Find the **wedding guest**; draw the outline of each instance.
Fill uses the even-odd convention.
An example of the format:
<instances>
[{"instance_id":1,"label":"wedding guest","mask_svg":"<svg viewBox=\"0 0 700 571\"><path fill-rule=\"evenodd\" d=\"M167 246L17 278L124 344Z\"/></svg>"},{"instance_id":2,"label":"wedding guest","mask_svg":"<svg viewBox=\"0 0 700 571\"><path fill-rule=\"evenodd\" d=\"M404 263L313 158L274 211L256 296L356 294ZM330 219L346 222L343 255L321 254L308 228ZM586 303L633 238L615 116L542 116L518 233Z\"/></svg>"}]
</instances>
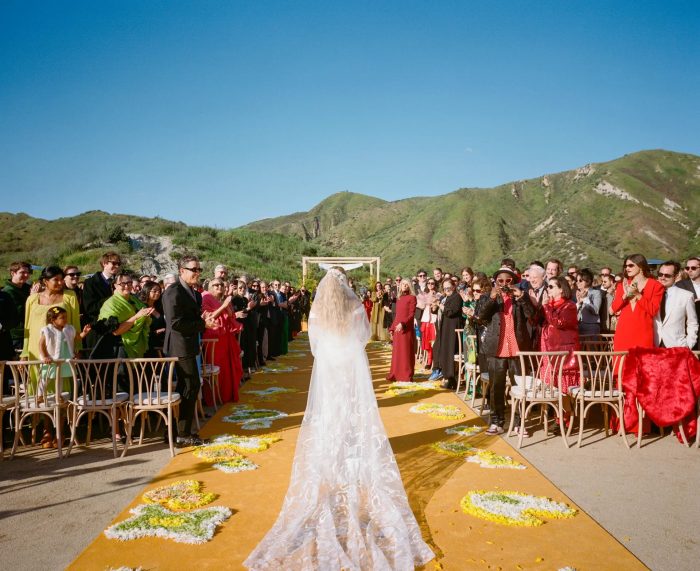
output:
<instances>
[{"instance_id":1,"label":"wedding guest","mask_svg":"<svg viewBox=\"0 0 700 571\"><path fill-rule=\"evenodd\" d=\"M226 266L222 264L219 264L215 267L214 272L214 277L220 279L224 281L228 281L228 270Z\"/></svg>"},{"instance_id":2,"label":"wedding guest","mask_svg":"<svg viewBox=\"0 0 700 571\"><path fill-rule=\"evenodd\" d=\"M693 294L677 286L675 279L681 268L680 263L673 261L667 261L660 266L658 272L658 280L665 289L664 295L662 299L660 309L654 319L654 341L656 347L686 347L691 350L696 344L698 337L698 320L695 308L695 300Z\"/></svg>"},{"instance_id":3,"label":"wedding guest","mask_svg":"<svg viewBox=\"0 0 700 571\"><path fill-rule=\"evenodd\" d=\"M550 258L546 263L545 267L547 279L557 276L562 274L563 269L563 265L561 261L555 258Z\"/></svg>"},{"instance_id":4,"label":"wedding guest","mask_svg":"<svg viewBox=\"0 0 700 571\"><path fill-rule=\"evenodd\" d=\"M369 321L371 322L371 318L373 303L372 305L370 290L366 290L363 296L362 302L366 312Z\"/></svg>"},{"instance_id":5,"label":"wedding guest","mask_svg":"<svg viewBox=\"0 0 700 571\"><path fill-rule=\"evenodd\" d=\"M240 385L243 375L242 363L240 357L241 350L238 341L238 334L242 328L241 324L237 321L232 306L233 297L224 295L225 282L219 278L214 278L209 284L208 291L202 295L202 309L206 317L213 322L213 326L206 329L203 335L203 339L217 339L214 349L214 360L219 369L219 391L221 395L222 402L238 402ZM204 390L205 403L210 407L214 404L212 395L209 390Z\"/></svg>"},{"instance_id":6,"label":"wedding guest","mask_svg":"<svg viewBox=\"0 0 700 571\"><path fill-rule=\"evenodd\" d=\"M399 290L394 319L389 329L392 340L392 358L390 370L386 378L391 381L413 381L415 363L416 341L414 322L415 317L416 298L411 291L411 283L406 279L402 279L399 284Z\"/></svg>"},{"instance_id":7,"label":"wedding guest","mask_svg":"<svg viewBox=\"0 0 700 571\"><path fill-rule=\"evenodd\" d=\"M699 322L700 320L700 258L696 257L690 257L686 262L685 266L686 278L678 280L676 284L679 288L684 289L694 295L696 315ZM697 339L693 349L698 350L700 343Z\"/></svg>"},{"instance_id":8,"label":"wedding guest","mask_svg":"<svg viewBox=\"0 0 700 571\"><path fill-rule=\"evenodd\" d=\"M567 280L560 276L548 279L548 301L543 305L544 317L544 322L541 334L540 349L543 352L568 351L569 355L563 364L562 379L560 389L566 396L570 387L579 386L579 375L577 359L572 352L580 349L579 338L579 320L576 306L570 299L570 293ZM545 364L544 369L551 374ZM567 398L564 403L569 403Z\"/></svg>"},{"instance_id":9,"label":"wedding guest","mask_svg":"<svg viewBox=\"0 0 700 571\"><path fill-rule=\"evenodd\" d=\"M80 310L80 320L82 325L88 324L84 312L83 290L80 284L80 278L82 274L78 267L73 265L69 265L63 268L64 276L64 288L73 291L76 295L78 299Z\"/></svg>"},{"instance_id":10,"label":"wedding guest","mask_svg":"<svg viewBox=\"0 0 700 571\"><path fill-rule=\"evenodd\" d=\"M100 258L101 271L94 274L85 280L83 286L83 319L88 323L94 324L98 317L101 307L105 300L112 296L113 291L112 284L116 275L122 267L122 260L119 254L115 252L107 252ZM97 341L98 331L94 329L86 338L86 346L91 349Z\"/></svg>"},{"instance_id":11,"label":"wedding guest","mask_svg":"<svg viewBox=\"0 0 700 571\"><path fill-rule=\"evenodd\" d=\"M255 320L257 316L254 311L257 302L254 298L248 291L246 282L241 280L236 283L236 289L232 301L233 308L237 321L241 324L242 328L240 336L240 343L243 353L242 363L244 371L244 379L250 378L249 372L256 367L256 352L257 324Z\"/></svg>"},{"instance_id":12,"label":"wedding guest","mask_svg":"<svg viewBox=\"0 0 700 571\"><path fill-rule=\"evenodd\" d=\"M166 324L161 301L162 293L162 289L160 285L153 281L147 281L143 285L138 297L145 306L152 309L149 336L148 349L145 356L152 357L157 357L161 356L164 341Z\"/></svg>"},{"instance_id":13,"label":"wedding guest","mask_svg":"<svg viewBox=\"0 0 700 571\"><path fill-rule=\"evenodd\" d=\"M614 333L616 328L617 320L617 315L613 312L611 308L614 298L616 286L615 278L613 274L606 274L601 276L601 286L600 290L603 297L602 307L603 305L605 310L601 312L602 319L601 324L601 332L606 333Z\"/></svg>"},{"instance_id":14,"label":"wedding guest","mask_svg":"<svg viewBox=\"0 0 700 571\"><path fill-rule=\"evenodd\" d=\"M163 281L163 288L164 290L176 283L178 279L177 275L173 273L168 273L164 276Z\"/></svg>"},{"instance_id":15,"label":"wedding guest","mask_svg":"<svg viewBox=\"0 0 700 571\"><path fill-rule=\"evenodd\" d=\"M434 279L431 278L426 281L427 287L427 291L418 294L424 307L420 321L421 343L421 347L425 352L425 368L431 371L433 363L433 347L436 337L437 312L432 312L432 307L437 304L438 300L437 293L437 285Z\"/></svg>"},{"instance_id":16,"label":"wedding guest","mask_svg":"<svg viewBox=\"0 0 700 571\"><path fill-rule=\"evenodd\" d=\"M527 321L535 312L528 295L518 288L512 287L519 281L516 273L508 267L502 267L493 276L495 283L487 301L481 308L477 317L487 329L481 340L484 355L488 356L488 370L490 382L490 401L491 413L488 434L500 434L504 433L505 415L505 397L506 377L509 373L512 379L521 372L517 355L519 351L527 351L531 349L531 340L527 325Z\"/></svg>"},{"instance_id":17,"label":"wedding guest","mask_svg":"<svg viewBox=\"0 0 700 571\"><path fill-rule=\"evenodd\" d=\"M373 306L370 323L371 329L371 339L374 341L386 341L386 334L384 328L384 311L385 301L388 301L388 294L387 296L387 300L385 300L385 293L381 282L376 282L374 286L374 290L371 297Z\"/></svg>"},{"instance_id":18,"label":"wedding guest","mask_svg":"<svg viewBox=\"0 0 700 571\"><path fill-rule=\"evenodd\" d=\"M382 328L385 339L388 339L388 332L389 328L393 322L393 317L395 312L396 298L393 292L391 284L386 283L384 287L383 303L384 317L382 325Z\"/></svg>"},{"instance_id":19,"label":"wedding guest","mask_svg":"<svg viewBox=\"0 0 700 571\"><path fill-rule=\"evenodd\" d=\"M576 290L575 294L578 319L578 327L580 335L598 335L601 333L600 312L603 301L601 291L593 287L593 276L589 269L583 269L577 274L576 281Z\"/></svg>"},{"instance_id":20,"label":"wedding guest","mask_svg":"<svg viewBox=\"0 0 700 571\"><path fill-rule=\"evenodd\" d=\"M437 328L437 338L433 348L433 373L429 379L433 380L444 379L443 388L455 390L456 384L454 362L454 356L456 352L457 338L455 330L461 328L462 310L462 299L456 291L452 279L445 279L443 283L444 296L440 301L440 316Z\"/></svg>"},{"instance_id":21,"label":"wedding guest","mask_svg":"<svg viewBox=\"0 0 700 571\"><path fill-rule=\"evenodd\" d=\"M650 268L645 257L639 253L625 257L623 268L624 278L617 286L614 300L611 307L612 311L619 314L614 340L614 351L625 351L633 347L654 347L653 336L653 320L659 310L664 291L664 287L652 277Z\"/></svg>"},{"instance_id":22,"label":"wedding guest","mask_svg":"<svg viewBox=\"0 0 700 571\"><path fill-rule=\"evenodd\" d=\"M39 358L39 342L41 330L46 324L46 317L49 307L57 306L67 311L67 322L77 331L81 331L78 299L73 291L65 289L63 270L57 266L48 266L42 270L39 281L42 286L42 291L30 295L26 302L24 328L24 340L21 357L28 360L35 360Z\"/></svg>"},{"instance_id":23,"label":"wedding guest","mask_svg":"<svg viewBox=\"0 0 700 571\"><path fill-rule=\"evenodd\" d=\"M201 296L196 290L202 270L199 260L196 256L186 255L179 259L179 280L166 289L162 296L166 325L164 352L169 357L178 357L175 366L177 381L176 391L181 397L178 426L174 430L177 436L175 444L179 448L202 444L202 440L191 432L195 406L200 388L200 378L197 363L197 357L200 353L199 337L205 330L207 323L201 314Z\"/></svg>"},{"instance_id":24,"label":"wedding guest","mask_svg":"<svg viewBox=\"0 0 700 571\"><path fill-rule=\"evenodd\" d=\"M31 287L28 282L28 280L32 273L32 266L27 262L20 261L11 263L9 267L10 278L6 280L3 290L10 298L13 304L19 320L12 328L10 332L10 336L12 343L14 349L18 351L22 349L24 342L25 331L24 327L25 319L25 307L28 299L31 293Z\"/></svg>"}]
</instances>

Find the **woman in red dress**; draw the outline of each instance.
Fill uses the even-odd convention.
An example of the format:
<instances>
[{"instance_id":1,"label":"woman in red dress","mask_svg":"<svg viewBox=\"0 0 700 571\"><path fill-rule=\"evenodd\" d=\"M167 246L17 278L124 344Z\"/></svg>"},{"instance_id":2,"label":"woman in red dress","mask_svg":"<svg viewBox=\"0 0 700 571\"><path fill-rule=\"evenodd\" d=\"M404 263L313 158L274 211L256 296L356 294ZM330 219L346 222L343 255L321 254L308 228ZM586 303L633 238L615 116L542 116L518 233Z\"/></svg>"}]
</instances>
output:
<instances>
[{"instance_id":1,"label":"woman in red dress","mask_svg":"<svg viewBox=\"0 0 700 571\"><path fill-rule=\"evenodd\" d=\"M640 254L634 254L625 258L623 269L624 278L617 284L614 299L611 305L611 310L618 318L613 345L615 351L625 351L633 347L653 348L653 321L660 308L665 289L660 283L653 278L649 267L646 258ZM650 430L650 421L645 417L643 424L643 432L647 434ZM633 399L626 399L624 405L625 409L636 406ZM619 422L618 418L611 418L611 426L614 430L618 429ZM635 432L638 428L637 423L628 427L626 422L625 429L629 432Z\"/></svg>"},{"instance_id":2,"label":"woman in red dress","mask_svg":"<svg viewBox=\"0 0 700 571\"><path fill-rule=\"evenodd\" d=\"M240 345L237 336L242 329L242 325L236 320L232 307L232 297L227 295L224 299L225 283L219 278L214 278L209 284L208 291L202 295L202 309L207 316L215 321L216 327L206 329L202 338L214 338L218 340L214 349L214 362L220 369L218 380L222 402L238 402L238 391L243 374ZM211 406L213 402L212 396L205 385L204 397L207 405Z\"/></svg>"},{"instance_id":3,"label":"woman in red dress","mask_svg":"<svg viewBox=\"0 0 700 571\"><path fill-rule=\"evenodd\" d=\"M413 381L415 362L416 341L414 321L417 299L411 292L411 283L404 278L400 283L394 320L389 329L392 335L392 360L390 370L386 378L391 381L402 381L409 382Z\"/></svg>"},{"instance_id":4,"label":"woman in red dress","mask_svg":"<svg viewBox=\"0 0 700 571\"><path fill-rule=\"evenodd\" d=\"M664 292L664 287L652 277L646 258L640 254L634 254L625 258L623 270L624 279L617 286L611 308L612 312L619 316L614 338L614 351L625 351L633 347L642 347L653 348L653 321L655 316L659 311Z\"/></svg>"}]
</instances>

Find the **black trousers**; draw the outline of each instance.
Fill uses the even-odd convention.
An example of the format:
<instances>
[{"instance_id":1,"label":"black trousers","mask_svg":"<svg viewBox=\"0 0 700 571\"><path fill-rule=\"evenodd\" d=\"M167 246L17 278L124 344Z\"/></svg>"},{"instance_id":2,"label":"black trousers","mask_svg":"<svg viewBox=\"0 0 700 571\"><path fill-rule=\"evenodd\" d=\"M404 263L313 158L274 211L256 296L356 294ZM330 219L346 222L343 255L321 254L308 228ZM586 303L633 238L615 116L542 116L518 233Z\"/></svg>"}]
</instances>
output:
<instances>
[{"instance_id":1,"label":"black trousers","mask_svg":"<svg viewBox=\"0 0 700 571\"><path fill-rule=\"evenodd\" d=\"M190 358L180 358L175 364L175 372L177 379L176 392L180 394L181 398L179 410L179 419L180 429L175 431L175 434L184 437L190 437L196 403L201 384L196 360L195 356Z\"/></svg>"},{"instance_id":2,"label":"black trousers","mask_svg":"<svg viewBox=\"0 0 700 571\"><path fill-rule=\"evenodd\" d=\"M490 382L489 399L489 403L491 410L490 424L495 424L499 426L504 426L505 422L505 398L506 378L508 373L510 373L512 382L514 383L514 376L520 373L520 364L518 358L510 358L488 357L488 369Z\"/></svg>"}]
</instances>

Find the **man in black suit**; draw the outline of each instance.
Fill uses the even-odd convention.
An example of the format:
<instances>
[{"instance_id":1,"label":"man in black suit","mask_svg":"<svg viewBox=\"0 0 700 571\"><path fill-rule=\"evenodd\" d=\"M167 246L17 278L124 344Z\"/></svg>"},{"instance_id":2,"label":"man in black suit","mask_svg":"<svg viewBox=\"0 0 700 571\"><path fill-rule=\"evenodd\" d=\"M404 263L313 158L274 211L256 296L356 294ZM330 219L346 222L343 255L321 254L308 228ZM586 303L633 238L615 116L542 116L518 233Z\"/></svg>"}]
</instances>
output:
<instances>
[{"instance_id":1,"label":"man in black suit","mask_svg":"<svg viewBox=\"0 0 700 571\"><path fill-rule=\"evenodd\" d=\"M688 291L694 295L695 301L695 308L698 319L700 322L700 258L696 257L692 257L687 260L684 270L688 273L689 278L678 281L675 286ZM695 344L692 350L698 350L700 346L700 338Z\"/></svg>"},{"instance_id":2,"label":"man in black suit","mask_svg":"<svg viewBox=\"0 0 700 571\"><path fill-rule=\"evenodd\" d=\"M85 323L94 324L96 321L102 306L106 299L112 296L113 292L112 283L116 275L121 269L122 261L120 255L115 252L107 252L101 258L100 262L103 270L94 274L85 280L83 287L83 295L84 317ZM98 338L98 334L96 330L92 330L88 335L85 341L85 347L90 348L94 347Z\"/></svg>"},{"instance_id":3,"label":"man in black suit","mask_svg":"<svg viewBox=\"0 0 700 571\"><path fill-rule=\"evenodd\" d=\"M179 279L163 292L162 299L166 328L163 351L169 357L178 357L175 367L177 382L176 391L180 394L181 399L175 446L179 448L203 444L200 438L191 432L195 407L201 383L197 361L200 350L200 336L207 324L201 313L201 295L194 288L198 283L202 269L198 258L194 256L183 256L179 261Z\"/></svg>"}]
</instances>

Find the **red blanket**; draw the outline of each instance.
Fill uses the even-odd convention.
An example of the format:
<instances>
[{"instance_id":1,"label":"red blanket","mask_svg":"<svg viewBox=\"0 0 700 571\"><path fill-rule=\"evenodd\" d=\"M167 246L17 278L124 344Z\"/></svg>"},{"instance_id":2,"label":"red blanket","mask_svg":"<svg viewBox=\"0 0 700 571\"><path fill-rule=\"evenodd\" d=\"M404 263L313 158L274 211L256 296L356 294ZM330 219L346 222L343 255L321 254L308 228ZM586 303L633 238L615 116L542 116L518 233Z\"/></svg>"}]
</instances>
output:
<instances>
[{"instance_id":1,"label":"red blanket","mask_svg":"<svg viewBox=\"0 0 700 571\"><path fill-rule=\"evenodd\" d=\"M633 399L636 398L650 420L660 427L682 424L687 438L695 437L697 426L697 402L700 395L700 362L688 348L630 348L625 362L622 382L625 393L625 404L624 419L626 427L636 426L638 421L637 411ZM676 434L680 441L680 435L676 429Z\"/></svg>"}]
</instances>

